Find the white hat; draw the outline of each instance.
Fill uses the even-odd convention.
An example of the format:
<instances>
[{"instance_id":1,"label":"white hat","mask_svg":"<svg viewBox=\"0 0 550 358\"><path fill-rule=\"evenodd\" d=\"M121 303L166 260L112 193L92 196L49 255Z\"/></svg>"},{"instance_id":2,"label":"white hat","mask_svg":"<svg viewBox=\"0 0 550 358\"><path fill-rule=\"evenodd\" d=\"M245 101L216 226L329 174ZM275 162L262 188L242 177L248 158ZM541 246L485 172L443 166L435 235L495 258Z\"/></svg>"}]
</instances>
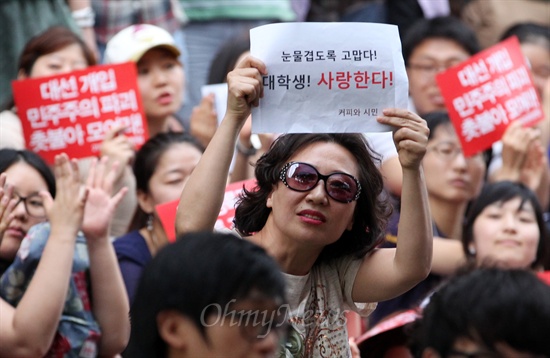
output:
<instances>
[{"instance_id":1,"label":"white hat","mask_svg":"<svg viewBox=\"0 0 550 358\"><path fill-rule=\"evenodd\" d=\"M148 24L131 25L117 33L112 39L108 41L105 52L105 63L118 63L132 61L136 62L148 51L153 48L160 47L165 48L178 57L181 51L177 48L174 38L165 30L156 26Z\"/></svg>"}]
</instances>

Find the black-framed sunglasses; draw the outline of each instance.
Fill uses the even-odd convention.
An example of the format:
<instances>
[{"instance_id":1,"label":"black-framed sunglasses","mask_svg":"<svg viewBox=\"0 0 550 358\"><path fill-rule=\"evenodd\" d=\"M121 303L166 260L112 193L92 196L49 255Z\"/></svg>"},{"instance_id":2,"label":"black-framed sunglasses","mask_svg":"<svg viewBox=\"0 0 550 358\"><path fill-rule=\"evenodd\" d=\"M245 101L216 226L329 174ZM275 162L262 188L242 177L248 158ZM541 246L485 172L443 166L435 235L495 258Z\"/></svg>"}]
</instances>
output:
<instances>
[{"instance_id":1,"label":"black-framed sunglasses","mask_svg":"<svg viewBox=\"0 0 550 358\"><path fill-rule=\"evenodd\" d=\"M324 186L328 196L337 201L343 203L349 203L358 199L361 192L361 186L358 180L353 176L349 174L341 172L337 172L326 175L320 174L316 168L309 164L300 162L289 162L284 166L280 172L279 178L285 185L288 188L295 191L303 192L312 190L320 180L324 180Z\"/></svg>"}]
</instances>

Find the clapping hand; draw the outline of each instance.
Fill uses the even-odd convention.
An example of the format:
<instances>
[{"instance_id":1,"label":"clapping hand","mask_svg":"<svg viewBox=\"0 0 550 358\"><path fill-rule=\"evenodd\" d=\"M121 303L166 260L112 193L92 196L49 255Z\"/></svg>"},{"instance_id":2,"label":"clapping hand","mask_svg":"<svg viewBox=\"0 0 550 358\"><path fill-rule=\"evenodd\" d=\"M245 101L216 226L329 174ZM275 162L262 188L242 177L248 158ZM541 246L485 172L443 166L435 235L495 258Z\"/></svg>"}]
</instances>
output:
<instances>
[{"instance_id":1,"label":"clapping hand","mask_svg":"<svg viewBox=\"0 0 550 358\"><path fill-rule=\"evenodd\" d=\"M7 176L3 172L0 176L0 244L4 233L9 226L10 222L13 220L14 216L13 210L17 201L13 199L13 186L6 185Z\"/></svg>"},{"instance_id":2,"label":"clapping hand","mask_svg":"<svg viewBox=\"0 0 550 358\"><path fill-rule=\"evenodd\" d=\"M86 187L89 193L84 212L84 217L82 227L85 237L89 240L95 240L103 238L108 238L108 232L115 208L120 202L128 190L125 186L119 192L112 196L113 185L116 179L116 175L119 163L115 161L109 168L107 157L103 157L100 161L95 160L91 166L86 183Z\"/></svg>"}]
</instances>

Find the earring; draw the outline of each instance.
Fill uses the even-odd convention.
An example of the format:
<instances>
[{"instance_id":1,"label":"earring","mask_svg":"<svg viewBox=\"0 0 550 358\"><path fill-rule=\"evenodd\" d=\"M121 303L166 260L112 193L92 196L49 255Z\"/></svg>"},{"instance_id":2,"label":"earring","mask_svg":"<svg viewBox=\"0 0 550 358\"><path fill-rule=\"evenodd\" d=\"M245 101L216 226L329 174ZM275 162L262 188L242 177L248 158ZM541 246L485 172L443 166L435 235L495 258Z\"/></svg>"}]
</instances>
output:
<instances>
[{"instance_id":1,"label":"earring","mask_svg":"<svg viewBox=\"0 0 550 358\"><path fill-rule=\"evenodd\" d=\"M152 232L153 228L153 216L152 214L148 214L146 226L147 231Z\"/></svg>"},{"instance_id":2,"label":"earring","mask_svg":"<svg viewBox=\"0 0 550 358\"><path fill-rule=\"evenodd\" d=\"M468 249L469 254L473 256L477 255L476 254L476 250L475 247L471 246L469 246Z\"/></svg>"}]
</instances>

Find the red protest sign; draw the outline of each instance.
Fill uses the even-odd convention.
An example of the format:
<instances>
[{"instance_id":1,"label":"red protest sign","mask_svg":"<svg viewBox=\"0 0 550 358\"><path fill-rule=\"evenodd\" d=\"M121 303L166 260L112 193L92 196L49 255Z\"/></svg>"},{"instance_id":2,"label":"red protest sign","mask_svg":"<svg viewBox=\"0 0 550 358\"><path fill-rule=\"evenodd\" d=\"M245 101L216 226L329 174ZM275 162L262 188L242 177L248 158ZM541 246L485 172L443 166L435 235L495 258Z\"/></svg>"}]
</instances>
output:
<instances>
[{"instance_id":1,"label":"red protest sign","mask_svg":"<svg viewBox=\"0 0 550 358\"><path fill-rule=\"evenodd\" d=\"M128 128L123 132L138 148L148 139L148 131L137 85L137 72L134 62L113 65L95 66L82 70L56 76L21 80L12 82L15 101L22 124L27 148L42 156L47 162L52 163L56 154L66 152L73 158L79 158L98 155L105 133L115 126L122 125Z\"/></svg>"},{"instance_id":2,"label":"red protest sign","mask_svg":"<svg viewBox=\"0 0 550 358\"><path fill-rule=\"evenodd\" d=\"M505 130L510 123L518 120L529 126L538 122L544 117L536 91L528 68L516 37L512 37L479 53L463 63L440 74L436 78L450 116L461 142L465 156L469 156L488 148L495 142L500 140Z\"/></svg>"},{"instance_id":3,"label":"red protest sign","mask_svg":"<svg viewBox=\"0 0 550 358\"><path fill-rule=\"evenodd\" d=\"M215 230L232 229L233 227L233 220L235 213L235 205L244 186L248 190L252 189L256 186L256 182L253 178L248 180L242 181L229 184L226 188L223 203L217 220L215 226ZM176 213L179 203L179 199L177 200L157 205L155 209L158 216L167 235L169 242L174 242L176 237L175 228Z\"/></svg>"},{"instance_id":4,"label":"red protest sign","mask_svg":"<svg viewBox=\"0 0 550 358\"><path fill-rule=\"evenodd\" d=\"M156 213L160 220L169 242L174 242L176 237L175 227L176 217L177 208L179 203L179 199L172 201L166 203L160 204L155 207Z\"/></svg>"}]
</instances>

